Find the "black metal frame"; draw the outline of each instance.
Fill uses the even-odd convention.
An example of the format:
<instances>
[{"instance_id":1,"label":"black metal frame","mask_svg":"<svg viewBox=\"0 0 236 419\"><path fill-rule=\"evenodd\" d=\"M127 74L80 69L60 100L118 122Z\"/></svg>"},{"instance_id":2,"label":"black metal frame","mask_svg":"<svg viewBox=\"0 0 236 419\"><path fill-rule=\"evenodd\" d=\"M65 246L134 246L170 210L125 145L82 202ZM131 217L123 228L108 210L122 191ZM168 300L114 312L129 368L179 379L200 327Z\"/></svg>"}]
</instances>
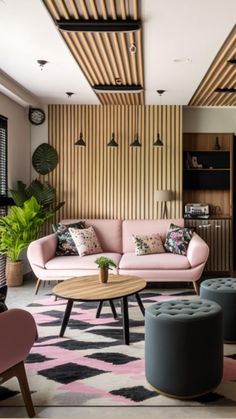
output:
<instances>
[{"instance_id":1,"label":"black metal frame","mask_svg":"<svg viewBox=\"0 0 236 419\"><path fill-rule=\"evenodd\" d=\"M128 19L124 20L120 19L114 20L111 19L105 20L100 19L96 20L78 20L74 19L66 20L62 19L60 20L56 20L56 24L60 30L70 32L70 31L75 32L133 32L137 30L141 29L141 20L134 20Z\"/></svg>"}]
</instances>

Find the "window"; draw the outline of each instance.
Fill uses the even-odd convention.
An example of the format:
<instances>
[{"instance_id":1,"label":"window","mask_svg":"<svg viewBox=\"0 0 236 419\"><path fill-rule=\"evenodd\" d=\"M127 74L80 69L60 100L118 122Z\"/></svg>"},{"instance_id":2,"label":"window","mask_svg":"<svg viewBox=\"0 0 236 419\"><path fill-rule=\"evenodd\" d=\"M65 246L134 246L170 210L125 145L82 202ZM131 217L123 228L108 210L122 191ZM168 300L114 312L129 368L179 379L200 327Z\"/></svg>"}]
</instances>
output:
<instances>
[{"instance_id":1,"label":"window","mask_svg":"<svg viewBox=\"0 0 236 419\"><path fill-rule=\"evenodd\" d=\"M7 118L4 117L0 115L0 216L4 216L6 212L7 198Z\"/></svg>"}]
</instances>

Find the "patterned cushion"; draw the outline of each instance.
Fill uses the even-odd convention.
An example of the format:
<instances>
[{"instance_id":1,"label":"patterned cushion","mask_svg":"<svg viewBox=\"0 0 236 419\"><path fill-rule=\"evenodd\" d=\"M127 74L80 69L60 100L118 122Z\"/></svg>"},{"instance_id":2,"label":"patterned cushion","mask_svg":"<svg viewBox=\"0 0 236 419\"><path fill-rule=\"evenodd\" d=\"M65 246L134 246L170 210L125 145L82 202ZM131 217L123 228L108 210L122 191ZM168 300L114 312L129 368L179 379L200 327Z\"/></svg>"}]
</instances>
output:
<instances>
[{"instance_id":1,"label":"patterned cushion","mask_svg":"<svg viewBox=\"0 0 236 419\"><path fill-rule=\"evenodd\" d=\"M52 228L54 233L57 233L58 238L58 242L56 251L56 255L59 256L69 256L78 255L78 252L74 242L68 229L70 227L74 227L78 229L82 229L86 228L85 222L81 221L78 221L80 222L65 225L61 223L52 224Z\"/></svg>"},{"instance_id":2,"label":"patterned cushion","mask_svg":"<svg viewBox=\"0 0 236 419\"><path fill-rule=\"evenodd\" d=\"M89 227L89 228L81 230L73 228L69 228L70 233L73 239L80 257L86 255L99 253L103 252L103 251L97 237L95 232L92 226Z\"/></svg>"},{"instance_id":3,"label":"patterned cushion","mask_svg":"<svg viewBox=\"0 0 236 419\"><path fill-rule=\"evenodd\" d=\"M173 224L171 224L167 233L166 239L164 245L165 249L169 252L172 253L186 256L187 254L187 249L190 241L193 235L193 231L190 229L182 227L177 226Z\"/></svg>"},{"instance_id":4,"label":"patterned cushion","mask_svg":"<svg viewBox=\"0 0 236 419\"><path fill-rule=\"evenodd\" d=\"M165 253L165 250L162 243L161 238L159 234L145 235L138 235L136 234L131 236L135 244L135 254L137 255L141 255L159 253Z\"/></svg>"}]
</instances>

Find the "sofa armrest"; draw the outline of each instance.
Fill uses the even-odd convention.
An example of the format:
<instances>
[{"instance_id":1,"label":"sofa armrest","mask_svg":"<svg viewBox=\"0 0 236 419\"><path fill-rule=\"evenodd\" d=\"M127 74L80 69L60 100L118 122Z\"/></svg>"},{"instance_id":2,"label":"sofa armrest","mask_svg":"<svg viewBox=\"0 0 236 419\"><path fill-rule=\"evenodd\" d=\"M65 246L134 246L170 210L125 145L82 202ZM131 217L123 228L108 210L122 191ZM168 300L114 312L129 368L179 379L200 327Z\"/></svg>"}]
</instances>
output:
<instances>
[{"instance_id":1,"label":"sofa armrest","mask_svg":"<svg viewBox=\"0 0 236 419\"><path fill-rule=\"evenodd\" d=\"M203 263L205 264L207 261L209 254L209 248L205 241L197 234L195 232L189 244L187 252L187 257L191 267L195 267Z\"/></svg>"},{"instance_id":2,"label":"sofa armrest","mask_svg":"<svg viewBox=\"0 0 236 419\"><path fill-rule=\"evenodd\" d=\"M31 266L36 265L40 267L45 268L45 264L51 259L55 256L57 244L57 234L52 234L50 235L49 235L34 241L29 245L27 252L27 256Z\"/></svg>"}]
</instances>

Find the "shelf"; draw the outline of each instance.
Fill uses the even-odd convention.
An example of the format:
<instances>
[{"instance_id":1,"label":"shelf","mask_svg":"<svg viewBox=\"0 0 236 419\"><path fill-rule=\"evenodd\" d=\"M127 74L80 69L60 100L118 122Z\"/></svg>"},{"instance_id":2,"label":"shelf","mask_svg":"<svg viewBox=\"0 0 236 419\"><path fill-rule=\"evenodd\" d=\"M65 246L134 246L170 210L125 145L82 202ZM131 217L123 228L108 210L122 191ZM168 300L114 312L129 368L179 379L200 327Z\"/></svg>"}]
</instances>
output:
<instances>
[{"instance_id":1,"label":"shelf","mask_svg":"<svg viewBox=\"0 0 236 419\"><path fill-rule=\"evenodd\" d=\"M230 153L230 150L205 150L201 149L201 150L192 149L192 150L189 149L185 150L187 149L183 150L183 152L196 153Z\"/></svg>"},{"instance_id":2,"label":"shelf","mask_svg":"<svg viewBox=\"0 0 236 419\"><path fill-rule=\"evenodd\" d=\"M184 171L212 171L210 172L217 171L230 171L230 168L212 168L214 169L206 168L191 168L189 169L184 169Z\"/></svg>"}]
</instances>

